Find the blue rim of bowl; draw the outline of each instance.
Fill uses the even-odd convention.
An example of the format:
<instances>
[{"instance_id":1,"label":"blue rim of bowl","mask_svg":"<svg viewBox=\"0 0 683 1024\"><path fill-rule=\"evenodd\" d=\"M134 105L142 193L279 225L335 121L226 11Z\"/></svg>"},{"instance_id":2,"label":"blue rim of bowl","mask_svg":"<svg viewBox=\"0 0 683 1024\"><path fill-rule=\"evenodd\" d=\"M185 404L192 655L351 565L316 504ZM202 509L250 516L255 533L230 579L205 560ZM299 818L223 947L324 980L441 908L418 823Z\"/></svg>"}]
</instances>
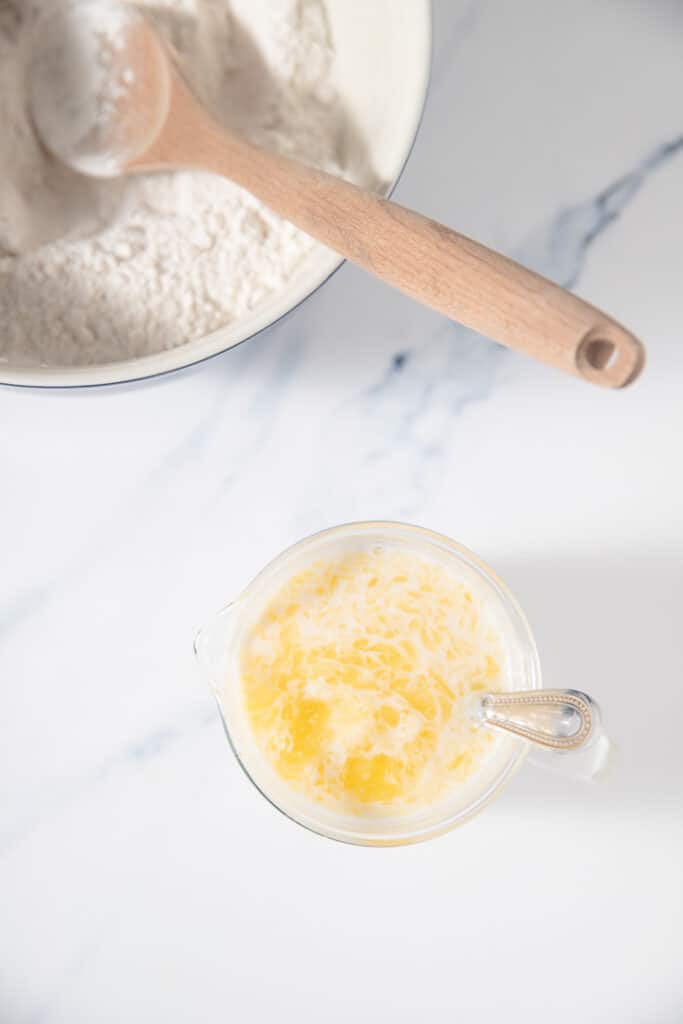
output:
<instances>
[{"instance_id":1,"label":"blue rim of bowl","mask_svg":"<svg viewBox=\"0 0 683 1024\"><path fill-rule=\"evenodd\" d=\"M119 380L90 383L39 384L0 380L0 387L45 391L56 391L113 388L164 378L177 373L181 373L223 355L257 338L277 325L297 311L299 307L326 285L337 272L344 266L347 260L343 257L335 268L306 295L274 320L241 340L224 348L179 366ZM434 38L433 31L433 0L427 0L426 7L428 14L428 37L426 79L423 99L412 140L402 164L385 198L390 198L399 184L416 145L423 123L427 103L429 98L432 82Z\"/></svg>"}]
</instances>

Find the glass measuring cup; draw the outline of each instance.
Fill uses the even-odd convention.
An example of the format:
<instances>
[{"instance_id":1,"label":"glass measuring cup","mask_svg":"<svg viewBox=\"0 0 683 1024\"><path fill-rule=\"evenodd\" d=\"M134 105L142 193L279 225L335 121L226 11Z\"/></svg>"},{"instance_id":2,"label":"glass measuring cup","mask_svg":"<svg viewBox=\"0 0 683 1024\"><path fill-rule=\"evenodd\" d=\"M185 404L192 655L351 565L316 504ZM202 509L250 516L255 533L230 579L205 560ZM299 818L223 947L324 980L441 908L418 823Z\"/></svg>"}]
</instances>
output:
<instances>
[{"instance_id":1,"label":"glass measuring cup","mask_svg":"<svg viewBox=\"0 0 683 1024\"><path fill-rule=\"evenodd\" d=\"M579 691L543 690L538 656L530 628L517 602L499 578L475 554L446 537L415 526L385 522L367 522L336 527L306 538L280 554L250 583L236 601L224 608L196 637L195 650L201 670L216 699L230 745L248 777L265 798L289 818L315 832L333 839L364 845L398 845L434 837L470 819L499 794L520 767L531 748L544 761L578 777L593 777L604 764L608 743L601 726L599 709L592 699ZM504 691L474 697L468 712L481 728L496 731L494 751L471 776L449 789L446 795L415 809L398 813L378 807L376 813L343 813L315 801L297 791L279 775L258 746L246 713L240 674L240 655L244 637L275 595L290 578L318 561L372 546L411 552L448 567L463 583L476 589L500 635L504 659Z\"/></svg>"}]
</instances>

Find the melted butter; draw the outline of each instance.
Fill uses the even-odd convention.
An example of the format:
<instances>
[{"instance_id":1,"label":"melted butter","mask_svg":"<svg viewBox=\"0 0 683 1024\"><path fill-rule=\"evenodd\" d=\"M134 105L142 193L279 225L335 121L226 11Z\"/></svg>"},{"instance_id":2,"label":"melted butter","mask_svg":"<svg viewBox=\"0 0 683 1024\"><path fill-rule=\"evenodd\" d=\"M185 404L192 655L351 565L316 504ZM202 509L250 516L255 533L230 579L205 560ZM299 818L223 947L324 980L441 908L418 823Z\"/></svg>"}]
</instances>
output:
<instances>
[{"instance_id":1,"label":"melted butter","mask_svg":"<svg viewBox=\"0 0 683 1024\"><path fill-rule=\"evenodd\" d=\"M408 551L375 548L342 554L334 560L318 562L285 583L250 629L242 647L241 672L247 717L258 744L280 777L301 793L344 813L368 813L371 807L414 808L442 796L476 772L489 752L492 736L469 721L464 704L473 693L502 689L502 642L477 594L444 565Z\"/></svg>"}]
</instances>

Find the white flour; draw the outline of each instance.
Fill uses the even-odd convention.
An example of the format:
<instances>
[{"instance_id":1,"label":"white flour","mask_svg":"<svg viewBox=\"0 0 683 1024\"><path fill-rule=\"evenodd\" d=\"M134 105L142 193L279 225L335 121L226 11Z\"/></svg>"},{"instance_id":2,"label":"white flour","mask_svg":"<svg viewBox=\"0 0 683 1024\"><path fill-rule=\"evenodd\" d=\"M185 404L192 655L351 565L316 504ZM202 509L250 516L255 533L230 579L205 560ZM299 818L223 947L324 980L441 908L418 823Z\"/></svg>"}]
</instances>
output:
<instances>
[{"instance_id":1,"label":"white flour","mask_svg":"<svg viewBox=\"0 0 683 1024\"><path fill-rule=\"evenodd\" d=\"M35 139L27 112L26 79L31 24L39 11L56 0L0 0L0 121L4 137L0 153L0 360L16 364L74 365L116 361L171 348L243 317L291 280L316 243L230 183L213 176L183 172L112 181L92 181L68 171L46 155ZM205 103L224 123L262 144L356 179L368 178L361 155L330 82L333 53L323 0L142 0L178 54L183 69Z\"/></svg>"}]
</instances>

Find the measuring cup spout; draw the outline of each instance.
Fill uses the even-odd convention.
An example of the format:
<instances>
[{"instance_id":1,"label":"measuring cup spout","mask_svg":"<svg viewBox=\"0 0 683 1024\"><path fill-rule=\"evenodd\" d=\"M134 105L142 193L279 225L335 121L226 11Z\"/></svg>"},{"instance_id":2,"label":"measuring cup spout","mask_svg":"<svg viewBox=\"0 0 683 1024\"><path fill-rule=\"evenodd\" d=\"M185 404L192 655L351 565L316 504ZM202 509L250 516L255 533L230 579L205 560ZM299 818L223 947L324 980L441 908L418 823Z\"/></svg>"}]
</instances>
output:
<instances>
[{"instance_id":1,"label":"measuring cup spout","mask_svg":"<svg viewBox=\"0 0 683 1024\"><path fill-rule=\"evenodd\" d=\"M225 676L227 658L234 630L234 625L237 602L232 602L226 606L204 626L199 629L194 640L194 651L202 676L215 695Z\"/></svg>"}]
</instances>

